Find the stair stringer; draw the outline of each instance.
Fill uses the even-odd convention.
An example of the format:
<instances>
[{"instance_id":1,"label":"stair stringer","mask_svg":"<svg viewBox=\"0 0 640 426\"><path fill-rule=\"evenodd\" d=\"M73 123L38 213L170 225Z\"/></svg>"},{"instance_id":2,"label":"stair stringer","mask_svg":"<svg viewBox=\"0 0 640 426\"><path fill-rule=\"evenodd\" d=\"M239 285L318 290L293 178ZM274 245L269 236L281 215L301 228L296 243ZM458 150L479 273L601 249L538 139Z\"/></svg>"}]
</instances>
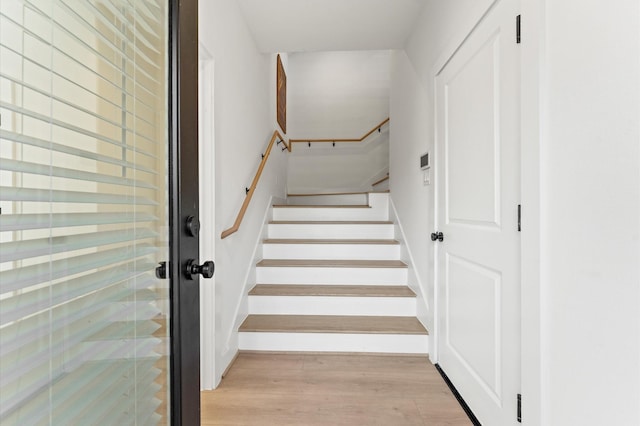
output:
<instances>
[{"instance_id":1,"label":"stair stringer","mask_svg":"<svg viewBox=\"0 0 640 426\"><path fill-rule=\"evenodd\" d=\"M407 284L412 291L416 294L416 315L418 319L427 330L434 330L433 324L430 323L431 306L427 297L428 293L428 289L419 275L415 267L415 262L411 251L407 243L406 236L402 227L401 221L397 213L391 194L388 194L389 210L389 220L394 223L395 232L395 239L400 242L400 259L408 265L407 276ZM433 333L429 333L429 348L435 348L435 343Z\"/></svg>"},{"instance_id":2,"label":"stair stringer","mask_svg":"<svg viewBox=\"0 0 640 426\"><path fill-rule=\"evenodd\" d=\"M227 370L228 368L235 359L239 349L239 328L242 323L249 313L248 302L249 292L256 282L256 265L262 258L262 249L263 241L267 238L268 224L272 219L274 203L284 204L285 200L277 197L271 196L268 202L264 213L261 227L257 235L252 254L247 264L239 299L235 308L233 317L234 321L226 331L228 334L225 336L219 336L220 341L224 341L223 349L220 352L220 360L215 360L221 367L218 371L222 372ZM221 377L217 377L218 382Z\"/></svg>"}]
</instances>

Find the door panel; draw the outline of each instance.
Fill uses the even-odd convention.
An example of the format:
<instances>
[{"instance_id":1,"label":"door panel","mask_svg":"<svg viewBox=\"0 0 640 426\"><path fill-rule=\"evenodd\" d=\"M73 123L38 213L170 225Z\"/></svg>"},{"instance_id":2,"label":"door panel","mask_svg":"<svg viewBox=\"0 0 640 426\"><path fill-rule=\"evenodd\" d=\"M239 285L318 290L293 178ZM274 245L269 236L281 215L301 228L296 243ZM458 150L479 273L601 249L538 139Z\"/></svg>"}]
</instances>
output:
<instances>
[{"instance_id":1,"label":"door panel","mask_svg":"<svg viewBox=\"0 0 640 426\"><path fill-rule=\"evenodd\" d=\"M445 88L446 134L445 145L447 162L446 179L447 223L472 224L485 227L499 225L500 173L499 131L495 129L499 104L499 66L496 62L499 58L499 35L495 34L447 81Z\"/></svg>"},{"instance_id":2,"label":"door panel","mask_svg":"<svg viewBox=\"0 0 640 426\"><path fill-rule=\"evenodd\" d=\"M519 63L515 33L516 1L498 0L436 77L437 155L437 230L444 233L444 241L437 246L438 330L438 362L482 424L503 425L516 423L516 399L520 381L519 350L520 298L519 264L520 242L517 227L517 206L519 202Z\"/></svg>"},{"instance_id":3,"label":"door panel","mask_svg":"<svg viewBox=\"0 0 640 426\"><path fill-rule=\"evenodd\" d=\"M500 399L500 352L501 334L498 309L501 304L501 274L484 266L451 254L447 252L445 280L446 298L448 304L446 310L447 348L456 359L474 378L479 383L498 400Z\"/></svg>"}]
</instances>

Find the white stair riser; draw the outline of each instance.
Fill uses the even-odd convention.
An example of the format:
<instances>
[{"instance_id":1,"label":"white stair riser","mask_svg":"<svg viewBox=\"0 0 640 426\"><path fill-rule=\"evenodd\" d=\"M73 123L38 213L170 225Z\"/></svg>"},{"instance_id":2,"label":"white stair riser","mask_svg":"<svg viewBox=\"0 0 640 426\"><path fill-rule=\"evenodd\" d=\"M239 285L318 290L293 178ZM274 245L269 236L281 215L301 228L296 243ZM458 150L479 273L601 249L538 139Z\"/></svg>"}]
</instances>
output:
<instances>
[{"instance_id":1,"label":"white stair riser","mask_svg":"<svg viewBox=\"0 0 640 426\"><path fill-rule=\"evenodd\" d=\"M342 194L344 195L300 196L287 196L287 203L291 205L298 205L302 204L307 205L345 205L368 204L368 194Z\"/></svg>"},{"instance_id":2,"label":"white stair riser","mask_svg":"<svg viewBox=\"0 0 640 426\"><path fill-rule=\"evenodd\" d=\"M290 238L297 239L394 239L394 228L393 224L268 224L268 234L269 238L284 239Z\"/></svg>"},{"instance_id":3,"label":"white stair riser","mask_svg":"<svg viewBox=\"0 0 640 426\"><path fill-rule=\"evenodd\" d=\"M382 334L355 334L321 333L280 333L258 332L239 332L239 350L270 351L350 352L421 354L428 353L428 335Z\"/></svg>"},{"instance_id":4,"label":"white stair riser","mask_svg":"<svg viewBox=\"0 0 640 426\"><path fill-rule=\"evenodd\" d=\"M273 219L285 221L343 221L366 220L377 220L382 221L388 219L388 210L369 208L332 208L274 207L273 212Z\"/></svg>"},{"instance_id":5,"label":"white stair riser","mask_svg":"<svg viewBox=\"0 0 640 426\"><path fill-rule=\"evenodd\" d=\"M406 285L407 281L407 268L353 268L309 267L256 267L257 283L264 284L333 284L372 285Z\"/></svg>"},{"instance_id":6,"label":"white stair riser","mask_svg":"<svg viewBox=\"0 0 640 426\"><path fill-rule=\"evenodd\" d=\"M263 259L325 259L329 260L342 259L369 260L400 260L400 246L397 244L263 244Z\"/></svg>"},{"instance_id":7,"label":"white stair riser","mask_svg":"<svg viewBox=\"0 0 640 426\"><path fill-rule=\"evenodd\" d=\"M303 315L349 315L372 316L416 316L416 299L412 297L348 297L326 296L249 296L249 313L254 314Z\"/></svg>"}]
</instances>

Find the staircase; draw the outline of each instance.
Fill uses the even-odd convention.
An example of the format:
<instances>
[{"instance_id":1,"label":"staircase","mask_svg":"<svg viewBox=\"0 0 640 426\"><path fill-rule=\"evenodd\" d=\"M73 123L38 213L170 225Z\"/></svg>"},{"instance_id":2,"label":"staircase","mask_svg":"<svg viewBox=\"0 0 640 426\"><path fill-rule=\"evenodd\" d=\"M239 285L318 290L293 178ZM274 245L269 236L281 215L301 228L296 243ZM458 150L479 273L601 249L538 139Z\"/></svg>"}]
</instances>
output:
<instances>
[{"instance_id":1,"label":"staircase","mask_svg":"<svg viewBox=\"0 0 640 426\"><path fill-rule=\"evenodd\" d=\"M354 193L341 197L334 194L326 197L316 196L295 204L273 205L272 220L268 225L268 238L263 241L263 258L256 266L257 285L248 294L249 315L239 328L239 350L266 351L360 352L426 354L428 350L428 336L426 330L416 317L416 296L407 285L408 266L400 260L400 245L394 238L394 224L388 221L388 193L364 193L367 204L349 204L354 198ZM334 204L325 204L328 199Z\"/></svg>"}]
</instances>

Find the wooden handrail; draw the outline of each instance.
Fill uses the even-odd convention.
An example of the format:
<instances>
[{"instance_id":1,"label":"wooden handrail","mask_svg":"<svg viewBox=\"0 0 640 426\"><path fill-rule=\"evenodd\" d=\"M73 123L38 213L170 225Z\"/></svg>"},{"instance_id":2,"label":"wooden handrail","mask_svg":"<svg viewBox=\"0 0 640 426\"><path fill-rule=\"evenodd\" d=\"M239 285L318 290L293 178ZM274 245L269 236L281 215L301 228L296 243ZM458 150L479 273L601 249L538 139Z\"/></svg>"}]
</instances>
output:
<instances>
[{"instance_id":1,"label":"wooden handrail","mask_svg":"<svg viewBox=\"0 0 640 426\"><path fill-rule=\"evenodd\" d=\"M380 184L389 179L389 174L386 175L386 176L379 180L373 183L371 186L376 186Z\"/></svg>"},{"instance_id":2,"label":"wooden handrail","mask_svg":"<svg viewBox=\"0 0 640 426\"><path fill-rule=\"evenodd\" d=\"M223 239L239 230L240 226L251 200L271 151L274 142L278 139L282 142L287 150L291 153L291 143L287 144L281 134L276 129L273 134L254 178L240 210L232 227L222 232L221 237Z\"/></svg>"},{"instance_id":3,"label":"wooden handrail","mask_svg":"<svg viewBox=\"0 0 640 426\"><path fill-rule=\"evenodd\" d=\"M390 118L387 118L375 126L363 136L357 139L348 139L350 138L345 139L341 138L325 139L289 139L290 144L295 143L307 143L312 142L310 143L320 142L324 143L329 142L329 143L336 142L361 142L377 130L390 121Z\"/></svg>"}]
</instances>

